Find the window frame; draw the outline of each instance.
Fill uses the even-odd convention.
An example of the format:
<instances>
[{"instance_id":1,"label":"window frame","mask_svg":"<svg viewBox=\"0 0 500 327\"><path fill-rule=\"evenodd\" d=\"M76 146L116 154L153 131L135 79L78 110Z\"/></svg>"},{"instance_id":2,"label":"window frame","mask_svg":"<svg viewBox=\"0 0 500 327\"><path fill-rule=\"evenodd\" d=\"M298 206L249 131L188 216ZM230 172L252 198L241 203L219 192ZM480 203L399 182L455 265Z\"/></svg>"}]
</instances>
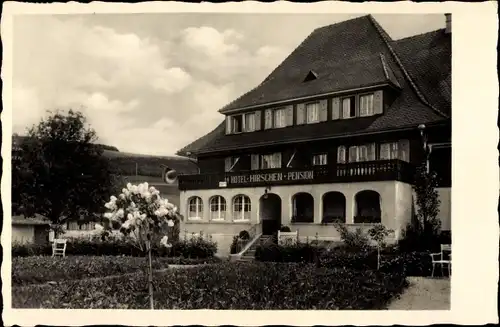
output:
<instances>
[{"instance_id":1,"label":"window frame","mask_svg":"<svg viewBox=\"0 0 500 327\"><path fill-rule=\"evenodd\" d=\"M382 160L394 160L399 159L399 142L397 141L393 141L391 142L384 142L380 143L378 147L379 151L379 159ZM388 158L382 158L382 148L385 144L389 147L388 150Z\"/></svg>"},{"instance_id":2,"label":"window frame","mask_svg":"<svg viewBox=\"0 0 500 327\"><path fill-rule=\"evenodd\" d=\"M278 169L282 168L282 153L280 152L272 152L274 153L269 153L261 154L259 157L259 169L265 170L270 169ZM274 163L274 158L279 154L280 161L276 164L273 164L272 167L264 167L264 158L266 157L270 157L272 162Z\"/></svg>"},{"instance_id":3,"label":"window frame","mask_svg":"<svg viewBox=\"0 0 500 327\"><path fill-rule=\"evenodd\" d=\"M209 202L210 212L210 220L213 221L221 221L225 220L227 209L227 205L226 201L224 197L220 195L215 195L210 198ZM217 217L215 219L214 217L214 213L217 213ZM216 200L216 203L214 203L214 200ZM216 209L218 210L214 210L214 206Z\"/></svg>"},{"instance_id":4,"label":"window frame","mask_svg":"<svg viewBox=\"0 0 500 327\"><path fill-rule=\"evenodd\" d=\"M230 125L231 129L231 133L229 134L239 134L244 132L244 114L237 114L229 116L231 120ZM235 122L237 118L235 117L239 117L241 118L241 122L239 131L235 131L235 126L236 126Z\"/></svg>"},{"instance_id":5,"label":"window frame","mask_svg":"<svg viewBox=\"0 0 500 327\"><path fill-rule=\"evenodd\" d=\"M312 159L312 165L315 166L324 166L328 165L328 153L324 152L325 153L319 153L313 154ZM317 158L321 158L319 159L319 163L315 163L315 159ZM324 158L324 162L320 159L323 158Z\"/></svg>"},{"instance_id":6,"label":"window frame","mask_svg":"<svg viewBox=\"0 0 500 327\"><path fill-rule=\"evenodd\" d=\"M283 128L287 127L286 122L286 108L284 107L280 108L278 108L273 110L273 125L272 123L273 128ZM278 126L277 123L279 121L277 115L278 113L282 113L282 116L279 118L282 118L282 121L281 121L283 125L282 126Z\"/></svg>"},{"instance_id":7,"label":"window frame","mask_svg":"<svg viewBox=\"0 0 500 327\"><path fill-rule=\"evenodd\" d=\"M341 119L351 119L356 118L358 117L358 113L356 99L357 98L356 95L350 95L352 96L348 96L342 97L340 99L341 110L342 116L341 114ZM350 114L352 110L352 109L354 105L354 115L347 117L345 116L344 105L344 100L345 100L348 99L350 100L349 113Z\"/></svg>"},{"instance_id":8,"label":"window frame","mask_svg":"<svg viewBox=\"0 0 500 327\"><path fill-rule=\"evenodd\" d=\"M358 102L357 115L360 117L367 117L374 116L375 114L375 108L374 104L375 94L374 92L366 92L368 93L363 93L358 95ZM371 112L368 113L364 115L362 114L362 110L361 99L367 96L371 96L372 100L371 101Z\"/></svg>"},{"instance_id":9,"label":"window frame","mask_svg":"<svg viewBox=\"0 0 500 327\"><path fill-rule=\"evenodd\" d=\"M305 123L307 124L311 124L318 123L320 120L319 108L320 102L318 101L313 101L304 104L305 110L304 108L305 114ZM316 110L315 120L310 121L309 118L309 109L311 105L315 105L315 107L314 107Z\"/></svg>"},{"instance_id":10,"label":"window frame","mask_svg":"<svg viewBox=\"0 0 500 327\"><path fill-rule=\"evenodd\" d=\"M188 199L188 204L187 202L188 208L188 220L202 220L203 218L203 201L201 197L197 196L193 196ZM195 201L194 205L196 209L195 211L191 211L192 203L193 199ZM195 212L197 216L191 216L191 212Z\"/></svg>"},{"instance_id":11,"label":"window frame","mask_svg":"<svg viewBox=\"0 0 500 327\"><path fill-rule=\"evenodd\" d=\"M233 199L232 204L233 218L233 222L244 221L250 221L251 209L251 201L249 196L242 194L237 194ZM239 216L237 219L236 216L237 212ZM245 216L248 215L248 218Z\"/></svg>"},{"instance_id":12,"label":"window frame","mask_svg":"<svg viewBox=\"0 0 500 327\"><path fill-rule=\"evenodd\" d=\"M247 113L243 114L243 127L244 132L254 132L256 129L256 123L255 119L256 115L255 112L249 112L251 113ZM250 129L248 128L250 120L252 123L253 121L253 125L252 129ZM251 119L247 119L248 117L249 116L253 117Z\"/></svg>"}]
</instances>

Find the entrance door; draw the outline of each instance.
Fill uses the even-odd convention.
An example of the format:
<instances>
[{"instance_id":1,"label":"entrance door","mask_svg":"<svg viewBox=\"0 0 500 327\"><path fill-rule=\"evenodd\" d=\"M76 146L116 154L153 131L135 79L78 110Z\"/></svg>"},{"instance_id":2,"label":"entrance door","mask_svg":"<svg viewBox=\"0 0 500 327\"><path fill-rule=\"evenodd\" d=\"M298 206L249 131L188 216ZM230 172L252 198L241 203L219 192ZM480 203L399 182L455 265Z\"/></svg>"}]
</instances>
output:
<instances>
[{"instance_id":1,"label":"entrance door","mask_svg":"<svg viewBox=\"0 0 500 327\"><path fill-rule=\"evenodd\" d=\"M272 235L280 229L281 225L281 199L278 195L269 193L261 197L260 202L260 217L262 221L262 231L263 235Z\"/></svg>"}]
</instances>

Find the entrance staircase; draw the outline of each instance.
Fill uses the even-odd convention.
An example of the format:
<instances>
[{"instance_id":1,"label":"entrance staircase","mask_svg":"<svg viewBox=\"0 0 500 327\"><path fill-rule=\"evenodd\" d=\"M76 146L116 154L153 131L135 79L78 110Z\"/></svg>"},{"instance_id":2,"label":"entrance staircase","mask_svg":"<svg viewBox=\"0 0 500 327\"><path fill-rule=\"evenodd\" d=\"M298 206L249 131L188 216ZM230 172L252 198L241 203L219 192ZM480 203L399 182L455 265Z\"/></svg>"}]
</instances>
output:
<instances>
[{"instance_id":1,"label":"entrance staircase","mask_svg":"<svg viewBox=\"0 0 500 327\"><path fill-rule=\"evenodd\" d=\"M255 259L255 253L258 246L264 244L268 242L272 242L272 236L268 235L261 235L259 239L250 246L237 261L240 262L253 262Z\"/></svg>"}]
</instances>

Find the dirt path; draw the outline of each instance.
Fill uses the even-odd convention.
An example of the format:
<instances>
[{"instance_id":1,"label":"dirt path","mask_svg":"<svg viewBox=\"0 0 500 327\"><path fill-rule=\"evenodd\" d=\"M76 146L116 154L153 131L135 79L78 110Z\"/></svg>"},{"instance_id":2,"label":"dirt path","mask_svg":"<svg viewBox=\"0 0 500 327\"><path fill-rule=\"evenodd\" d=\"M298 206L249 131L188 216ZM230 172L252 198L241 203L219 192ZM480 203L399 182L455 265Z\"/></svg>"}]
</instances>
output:
<instances>
[{"instance_id":1,"label":"dirt path","mask_svg":"<svg viewBox=\"0 0 500 327\"><path fill-rule=\"evenodd\" d=\"M446 278L407 277L410 285L406 291L402 294L400 298L395 300L389 305L388 310L450 310L450 298L451 294L450 279Z\"/></svg>"}]
</instances>

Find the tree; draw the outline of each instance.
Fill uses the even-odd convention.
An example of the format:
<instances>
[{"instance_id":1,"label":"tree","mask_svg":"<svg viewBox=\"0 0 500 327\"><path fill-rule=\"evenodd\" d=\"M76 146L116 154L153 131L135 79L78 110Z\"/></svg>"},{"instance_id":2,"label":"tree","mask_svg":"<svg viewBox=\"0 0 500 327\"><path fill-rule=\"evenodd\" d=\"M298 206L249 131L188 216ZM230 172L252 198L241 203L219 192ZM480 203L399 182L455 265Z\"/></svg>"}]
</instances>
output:
<instances>
[{"instance_id":1,"label":"tree","mask_svg":"<svg viewBox=\"0 0 500 327\"><path fill-rule=\"evenodd\" d=\"M426 239L422 241L431 241L431 237L436 235L439 233L441 221L437 218L440 208L440 202L439 195L436 189L438 185L437 173L428 170L426 164L423 164L417 168L415 182L413 186L413 189L416 195L416 200L417 210L416 215L417 227L421 230L422 234Z\"/></svg>"},{"instance_id":2,"label":"tree","mask_svg":"<svg viewBox=\"0 0 500 327\"><path fill-rule=\"evenodd\" d=\"M372 240L376 242L377 248L377 270L381 269L380 268L380 250L386 246L386 242L385 241L388 235L389 236L393 231L394 230L387 229L384 225L380 224L377 224L369 230L368 233L372 239Z\"/></svg>"},{"instance_id":3,"label":"tree","mask_svg":"<svg viewBox=\"0 0 500 327\"><path fill-rule=\"evenodd\" d=\"M152 262L152 249L156 246L171 247L168 236L169 232L177 226L182 217L178 212L176 207L160 196L160 192L146 183L135 185L128 183L126 188L123 188L121 193L117 197L111 196L110 201L104 205L108 211L104 215L103 226L98 225L97 228L102 230L102 236L105 237L113 230L118 230L129 239L133 245L144 254L147 254L148 262L148 273L150 308L154 310L153 289Z\"/></svg>"},{"instance_id":4,"label":"tree","mask_svg":"<svg viewBox=\"0 0 500 327\"><path fill-rule=\"evenodd\" d=\"M103 204L109 196L112 184L107 159L102 156L102 149L93 145L97 139L95 131L89 127L82 113L70 110L66 113L58 111L54 113L49 112L49 116L30 128L27 136L18 144L19 154L13 162L12 177L12 192L13 214L22 214L29 217L39 214L49 218L54 225L60 225L68 219L95 219L103 210Z\"/></svg>"}]
</instances>

